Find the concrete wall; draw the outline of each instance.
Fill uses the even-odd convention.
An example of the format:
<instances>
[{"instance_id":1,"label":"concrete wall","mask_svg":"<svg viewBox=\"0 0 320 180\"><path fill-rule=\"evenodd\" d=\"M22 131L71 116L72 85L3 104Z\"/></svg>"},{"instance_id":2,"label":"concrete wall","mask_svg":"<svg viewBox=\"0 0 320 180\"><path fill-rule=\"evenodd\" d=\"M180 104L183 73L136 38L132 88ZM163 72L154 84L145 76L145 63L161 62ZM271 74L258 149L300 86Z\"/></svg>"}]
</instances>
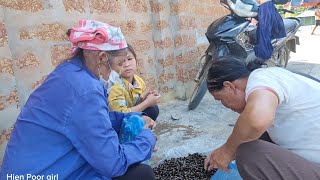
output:
<instances>
[{"instance_id":1,"label":"concrete wall","mask_svg":"<svg viewBox=\"0 0 320 180\"><path fill-rule=\"evenodd\" d=\"M188 0L69 0L0 0L0 134L0 164L1 164L4 151L15 121L21 108L31 93L38 87L61 60L70 57L70 45L65 34L68 28L76 25L79 19L95 19L121 27L129 43L133 45L137 52L138 56L139 71L150 89L155 89L161 93L164 102L174 98L180 98L185 99L190 96L194 84L192 80L197 73L196 62L203 53L208 45L204 34L208 25L217 18L228 12L220 5L218 0L202 0L198 1Z\"/></svg>"}]
</instances>

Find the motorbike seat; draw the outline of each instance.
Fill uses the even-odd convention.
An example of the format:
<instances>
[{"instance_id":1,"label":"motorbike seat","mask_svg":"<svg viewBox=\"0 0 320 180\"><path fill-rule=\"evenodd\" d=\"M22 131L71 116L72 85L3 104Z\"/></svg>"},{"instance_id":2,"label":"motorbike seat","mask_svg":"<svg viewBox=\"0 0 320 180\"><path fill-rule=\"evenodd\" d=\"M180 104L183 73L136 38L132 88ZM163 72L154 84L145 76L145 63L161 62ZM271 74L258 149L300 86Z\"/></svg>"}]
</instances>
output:
<instances>
[{"instance_id":1,"label":"motorbike seat","mask_svg":"<svg viewBox=\"0 0 320 180\"><path fill-rule=\"evenodd\" d=\"M287 33L295 29L296 29L297 25L298 27L298 22L296 20L288 18L284 19L283 20L284 24L286 33Z\"/></svg>"},{"instance_id":2,"label":"motorbike seat","mask_svg":"<svg viewBox=\"0 0 320 180\"><path fill-rule=\"evenodd\" d=\"M252 5L252 11L254 12L258 12L259 6L259 5L256 0L242 0L243 3L250 5Z\"/></svg>"},{"instance_id":3,"label":"motorbike seat","mask_svg":"<svg viewBox=\"0 0 320 180\"><path fill-rule=\"evenodd\" d=\"M256 17L258 14L258 2L257 4L256 0L222 0L223 2L223 4L225 4L229 7L231 11L240 17Z\"/></svg>"}]
</instances>

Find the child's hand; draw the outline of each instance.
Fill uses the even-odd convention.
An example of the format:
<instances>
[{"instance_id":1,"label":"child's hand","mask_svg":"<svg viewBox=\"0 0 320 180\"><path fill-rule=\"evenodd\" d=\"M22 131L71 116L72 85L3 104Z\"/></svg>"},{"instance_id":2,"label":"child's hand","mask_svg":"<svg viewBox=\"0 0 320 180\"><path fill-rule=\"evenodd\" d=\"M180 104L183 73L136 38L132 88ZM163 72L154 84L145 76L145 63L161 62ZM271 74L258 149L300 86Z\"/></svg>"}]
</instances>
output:
<instances>
[{"instance_id":1,"label":"child's hand","mask_svg":"<svg viewBox=\"0 0 320 180\"><path fill-rule=\"evenodd\" d=\"M154 106L160 102L161 95L157 94L153 93L155 94L149 94L146 98L145 100L148 105L148 107Z\"/></svg>"},{"instance_id":2,"label":"child's hand","mask_svg":"<svg viewBox=\"0 0 320 180\"><path fill-rule=\"evenodd\" d=\"M160 94L154 91L153 90L153 94L157 96L160 96Z\"/></svg>"},{"instance_id":3,"label":"child's hand","mask_svg":"<svg viewBox=\"0 0 320 180\"><path fill-rule=\"evenodd\" d=\"M160 95L158 93L153 90L151 91L149 91L143 95L140 96L141 102L142 102L151 94Z\"/></svg>"},{"instance_id":4,"label":"child's hand","mask_svg":"<svg viewBox=\"0 0 320 180\"><path fill-rule=\"evenodd\" d=\"M152 91L149 91L143 95L140 96L140 101L143 102L146 98L151 92Z\"/></svg>"}]
</instances>

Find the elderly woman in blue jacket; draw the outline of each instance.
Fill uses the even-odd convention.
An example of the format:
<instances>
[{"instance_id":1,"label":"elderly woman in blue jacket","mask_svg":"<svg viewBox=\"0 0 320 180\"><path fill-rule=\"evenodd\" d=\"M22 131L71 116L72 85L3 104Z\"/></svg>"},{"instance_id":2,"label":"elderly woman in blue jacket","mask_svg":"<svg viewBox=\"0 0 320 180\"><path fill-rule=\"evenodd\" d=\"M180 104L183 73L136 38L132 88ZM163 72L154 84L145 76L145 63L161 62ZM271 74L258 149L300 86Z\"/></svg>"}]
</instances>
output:
<instances>
[{"instance_id":1,"label":"elderly woman in blue jacket","mask_svg":"<svg viewBox=\"0 0 320 180\"><path fill-rule=\"evenodd\" d=\"M14 129L7 147L0 175L0 179L13 179L17 177L25 179L33 177L39 177L46 180L48 176L60 179L82 179L86 180L97 179L155 179L151 167L139 163L150 158L156 142L156 138L149 127L155 127L154 121L140 113L132 113L126 114L108 111L107 95L105 89L108 84L108 79L111 71L107 61L126 57L127 45L120 29L94 20L81 20L77 28L72 28L68 33L73 46L74 57L62 63L50 74L42 85L32 93L20 113L15 124ZM145 127L133 141L119 145L118 133L123 118L134 114L142 115L145 122Z\"/></svg>"}]
</instances>

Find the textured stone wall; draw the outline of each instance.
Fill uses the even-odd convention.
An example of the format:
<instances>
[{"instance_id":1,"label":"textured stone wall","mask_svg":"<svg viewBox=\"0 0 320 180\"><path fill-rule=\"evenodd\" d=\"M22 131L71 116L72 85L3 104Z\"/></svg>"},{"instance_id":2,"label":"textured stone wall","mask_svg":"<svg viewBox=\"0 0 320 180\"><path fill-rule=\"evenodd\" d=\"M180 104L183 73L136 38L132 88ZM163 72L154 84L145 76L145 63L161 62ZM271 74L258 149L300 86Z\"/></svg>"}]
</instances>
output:
<instances>
[{"instance_id":1,"label":"textured stone wall","mask_svg":"<svg viewBox=\"0 0 320 180\"><path fill-rule=\"evenodd\" d=\"M207 42L204 35L207 26L215 19L228 12L220 5L218 0L203 0L199 1L187 0L58 0L0 0L0 164L1 164L4 151L12 130L13 125L23 105L31 93L44 81L46 77L56 66L62 60L70 57L70 45L65 34L68 28L76 25L79 19L95 19L121 27L129 43L133 45L138 55L139 72L147 83L149 89L155 89L161 93L163 102L175 98L187 99L191 94L194 83L192 81L197 72L196 63L207 47Z\"/></svg>"}]
</instances>

